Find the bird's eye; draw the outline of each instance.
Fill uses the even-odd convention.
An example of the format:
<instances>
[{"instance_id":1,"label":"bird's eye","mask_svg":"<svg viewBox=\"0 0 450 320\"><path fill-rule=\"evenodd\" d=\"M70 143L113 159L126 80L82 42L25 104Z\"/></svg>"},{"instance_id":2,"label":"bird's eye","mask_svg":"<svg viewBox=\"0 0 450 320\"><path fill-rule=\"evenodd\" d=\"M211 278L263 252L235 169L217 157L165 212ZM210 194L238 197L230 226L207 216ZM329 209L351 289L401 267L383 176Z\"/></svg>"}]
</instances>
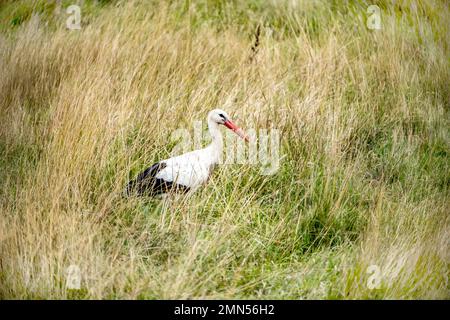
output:
<instances>
[{"instance_id":1,"label":"bird's eye","mask_svg":"<svg viewBox=\"0 0 450 320\"><path fill-rule=\"evenodd\" d=\"M225 118L224 114L219 114L220 117L224 120L226 120L226 116Z\"/></svg>"}]
</instances>

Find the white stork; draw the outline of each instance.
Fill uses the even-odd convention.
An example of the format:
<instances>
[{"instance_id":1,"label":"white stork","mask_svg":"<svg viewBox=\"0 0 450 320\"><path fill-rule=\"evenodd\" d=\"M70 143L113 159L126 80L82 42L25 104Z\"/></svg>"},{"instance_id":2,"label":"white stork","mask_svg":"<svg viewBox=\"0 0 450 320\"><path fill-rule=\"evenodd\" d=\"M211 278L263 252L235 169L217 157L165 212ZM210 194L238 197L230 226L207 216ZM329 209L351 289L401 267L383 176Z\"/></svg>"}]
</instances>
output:
<instances>
[{"instance_id":1,"label":"white stork","mask_svg":"<svg viewBox=\"0 0 450 320\"><path fill-rule=\"evenodd\" d=\"M193 151L174 157L159 162L154 164L139 174L136 179L130 181L127 186L126 191L126 195L146 195L153 196L166 193L172 190L185 192L190 191L194 191L207 181L212 171L214 165L218 164L223 147L223 139L218 125L223 125L234 132L246 141L249 139L242 130L233 123L227 113L220 109L215 109L209 112L207 119L209 132L213 141L205 148Z\"/></svg>"}]
</instances>

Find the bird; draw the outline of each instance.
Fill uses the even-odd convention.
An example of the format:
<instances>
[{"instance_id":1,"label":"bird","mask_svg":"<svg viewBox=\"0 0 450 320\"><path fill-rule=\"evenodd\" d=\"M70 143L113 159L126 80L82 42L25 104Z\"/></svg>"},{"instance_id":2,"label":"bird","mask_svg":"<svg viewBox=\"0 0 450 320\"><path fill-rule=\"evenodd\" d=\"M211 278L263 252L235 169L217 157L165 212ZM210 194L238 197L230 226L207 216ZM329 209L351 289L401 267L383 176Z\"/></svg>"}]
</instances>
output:
<instances>
[{"instance_id":1,"label":"bird","mask_svg":"<svg viewBox=\"0 0 450 320\"><path fill-rule=\"evenodd\" d=\"M223 139L219 126L222 125L231 130L247 142L250 140L243 130L233 123L229 116L224 110L218 109L214 109L209 112L207 118L208 128L212 141L207 147L157 162L138 174L136 178L128 182L125 191L126 196L152 196L163 195L171 192L186 193L195 191L207 182L214 168L219 162L223 147Z\"/></svg>"}]
</instances>

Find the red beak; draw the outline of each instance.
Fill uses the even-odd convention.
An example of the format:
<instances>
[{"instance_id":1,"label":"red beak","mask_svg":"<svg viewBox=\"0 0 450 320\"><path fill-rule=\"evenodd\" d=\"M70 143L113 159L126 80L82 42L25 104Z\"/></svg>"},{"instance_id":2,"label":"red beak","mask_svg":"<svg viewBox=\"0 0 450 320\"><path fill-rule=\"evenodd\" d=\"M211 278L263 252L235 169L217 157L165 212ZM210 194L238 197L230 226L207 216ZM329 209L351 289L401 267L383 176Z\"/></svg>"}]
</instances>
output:
<instances>
[{"instance_id":1,"label":"red beak","mask_svg":"<svg viewBox=\"0 0 450 320\"><path fill-rule=\"evenodd\" d=\"M247 142L249 141L249 140L248 136L244 133L242 129L241 129L232 122L229 120L228 120L224 122L224 125L228 128L234 132L243 139Z\"/></svg>"}]
</instances>

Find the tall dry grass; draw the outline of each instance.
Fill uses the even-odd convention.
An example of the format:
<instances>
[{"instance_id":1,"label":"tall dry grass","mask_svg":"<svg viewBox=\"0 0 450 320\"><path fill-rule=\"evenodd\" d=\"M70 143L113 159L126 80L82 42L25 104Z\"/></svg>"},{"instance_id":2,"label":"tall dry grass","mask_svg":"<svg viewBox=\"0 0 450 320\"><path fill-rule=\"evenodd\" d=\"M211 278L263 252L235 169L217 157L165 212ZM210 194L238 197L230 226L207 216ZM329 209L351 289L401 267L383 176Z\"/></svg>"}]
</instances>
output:
<instances>
[{"instance_id":1,"label":"tall dry grass","mask_svg":"<svg viewBox=\"0 0 450 320\"><path fill-rule=\"evenodd\" d=\"M365 24L367 3L301 2L233 2L227 5L212 1L167 4L130 1L96 4L86 1L82 7L82 30L66 30L65 15L56 2L5 2L0 15L4 22L20 13L20 24L3 29L0 40L0 153L0 298L350 298L449 298L449 217L448 212L449 156L448 123L448 30L443 27L450 17L446 2L406 2L395 6L382 1L382 31L368 30ZM173 129L191 127L194 120L203 120L209 110L218 107L228 110L243 128L276 128L281 131L283 160L279 171L273 176L260 176L258 168L248 165L222 165L207 186L191 197L180 197L163 200L121 197L125 182L146 166L169 155L173 143L168 140ZM67 268L72 265L81 268L81 290L67 289ZM367 268L374 264L382 271L380 287L371 290L367 284L371 276ZM253 49L256 26L261 25L258 50Z\"/></svg>"}]
</instances>

